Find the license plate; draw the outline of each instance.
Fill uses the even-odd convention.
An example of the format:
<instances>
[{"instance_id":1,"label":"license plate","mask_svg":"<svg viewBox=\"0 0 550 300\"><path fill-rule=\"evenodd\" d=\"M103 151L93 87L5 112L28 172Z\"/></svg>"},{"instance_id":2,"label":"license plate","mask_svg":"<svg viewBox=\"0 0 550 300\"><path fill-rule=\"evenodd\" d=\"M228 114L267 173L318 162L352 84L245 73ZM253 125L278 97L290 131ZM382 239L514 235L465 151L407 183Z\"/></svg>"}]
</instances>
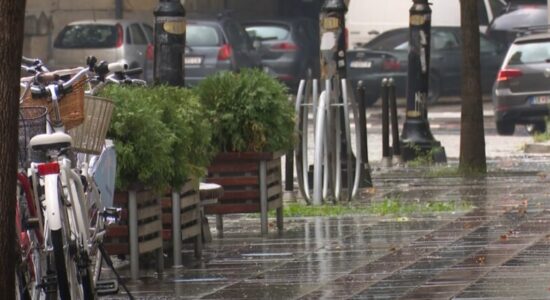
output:
<instances>
[{"instance_id":1,"label":"license plate","mask_svg":"<svg viewBox=\"0 0 550 300\"><path fill-rule=\"evenodd\" d=\"M534 96L530 97L530 103L533 104L550 104L550 96L548 95L545 95L541 96Z\"/></svg>"},{"instance_id":2,"label":"license plate","mask_svg":"<svg viewBox=\"0 0 550 300\"><path fill-rule=\"evenodd\" d=\"M350 63L350 67L353 68L371 68L372 66L372 61L353 61Z\"/></svg>"},{"instance_id":3,"label":"license plate","mask_svg":"<svg viewBox=\"0 0 550 300\"><path fill-rule=\"evenodd\" d=\"M185 64L188 65L198 65L202 63L202 57L185 57Z\"/></svg>"}]
</instances>

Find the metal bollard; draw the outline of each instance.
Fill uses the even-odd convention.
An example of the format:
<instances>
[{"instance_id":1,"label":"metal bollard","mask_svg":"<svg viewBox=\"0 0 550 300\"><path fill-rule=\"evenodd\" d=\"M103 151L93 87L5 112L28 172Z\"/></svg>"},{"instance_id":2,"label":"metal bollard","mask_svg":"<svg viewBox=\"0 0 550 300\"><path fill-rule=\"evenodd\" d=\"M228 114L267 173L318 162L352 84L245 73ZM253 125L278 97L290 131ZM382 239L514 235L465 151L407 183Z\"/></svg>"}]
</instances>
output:
<instances>
[{"instance_id":1,"label":"metal bollard","mask_svg":"<svg viewBox=\"0 0 550 300\"><path fill-rule=\"evenodd\" d=\"M382 81L382 153L383 161L391 157L390 145L389 140L389 98L388 79L384 78Z\"/></svg>"},{"instance_id":2,"label":"metal bollard","mask_svg":"<svg viewBox=\"0 0 550 300\"><path fill-rule=\"evenodd\" d=\"M357 90L358 94L359 118L359 122L360 126L359 129L361 148L362 152L361 173L361 178L360 187L371 187L373 186L372 182L370 164L369 165L368 148L367 126L366 117L366 107L365 103L366 99L366 88L363 81L359 81Z\"/></svg>"},{"instance_id":3,"label":"metal bollard","mask_svg":"<svg viewBox=\"0 0 550 300\"><path fill-rule=\"evenodd\" d=\"M398 117L397 113L396 92L396 88L395 83L393 77L388 80L389 97L388 95L389 100L390 112L391 123L392 137L392 154L395 156L401 156L401 151L399 139Z\"/></svg>"}]
</instances>

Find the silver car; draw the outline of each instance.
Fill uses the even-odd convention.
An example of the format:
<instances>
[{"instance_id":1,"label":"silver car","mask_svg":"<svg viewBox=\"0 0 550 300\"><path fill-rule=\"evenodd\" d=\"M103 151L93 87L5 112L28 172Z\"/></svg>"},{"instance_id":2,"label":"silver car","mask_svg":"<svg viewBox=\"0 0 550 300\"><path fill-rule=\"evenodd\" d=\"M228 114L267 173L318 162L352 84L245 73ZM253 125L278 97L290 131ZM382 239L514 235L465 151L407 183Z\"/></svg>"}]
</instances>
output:
<instances>
[{"instance_id":1,"label":"silver car","mask_svg":"<svg viewBox=\"0 0 550 300\"><path fill-rule=\"evenodd\" d=\"M107 19L103 20L85 20L70 23L63 28L57 36L54 42L53 51L53 58L50 64L54 69L65 68L69 68L84 65L87 57L92 55L98 58L98 60L105 60L109 62L124 62L131 68L142 67L146 66L147 61L153 61L153 28L148 24L140 21L132 20L124 20ZM144 74L145 78L147 78L147 74Z\"/></svg>"},{"instance_id":2,"label":"silver car","mask_svg":"<svg viewBox=\"0 0 550 300\"><path fill-rule=\"evenodd\" d=\"M531 132L546 132L546 123L545 118L549 115L550 95L550 33L538 33L517 38L510 47L507 53L494 85L492 98L494 107L497 132L502 135L510 135L514 133L516 124L526 124Z\"/></svg>"}]
</instances>

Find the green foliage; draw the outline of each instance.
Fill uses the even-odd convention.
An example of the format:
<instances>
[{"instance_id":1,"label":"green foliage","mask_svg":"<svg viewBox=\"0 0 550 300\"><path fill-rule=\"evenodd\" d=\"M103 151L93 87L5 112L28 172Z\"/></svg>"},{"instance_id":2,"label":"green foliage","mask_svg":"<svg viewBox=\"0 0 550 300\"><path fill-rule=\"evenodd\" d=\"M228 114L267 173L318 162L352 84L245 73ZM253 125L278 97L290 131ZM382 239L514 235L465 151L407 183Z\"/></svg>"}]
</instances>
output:
<instances>
[{"instance_id":1,"label":"green foliage","mask_svg":"<svg viewBox=\"0 0 550 300\"><path fill-rule=\"evenodd\" d=\"M241 70L241 73L222 72L212 76L201 82L197 88L198 93L207 113L213 129L212 142L217 149L222 152L234 152L249 151L264 152L286 150L293 146L294 114L293 106L288 99L286 87L275 79L260 70Z\"/></svg>"},{"instance_id":2,"label":"green foliage","mask_svg":"<svg viewBox=\"0 0 550 300\"><path fill-rule=\"evenodd\" d=\"M212 150L210 144L210 127L207 120L203 120L204 111L197 97L190 91L182 88L162 86L150 87L130 87L113 85L108 87L102 92L102 96L114 100L116 106L108 137L114 140L117 154L117 177L116 181L118 189L126 189L136 184L146 186L158 190L164 189L170 185L177 186L187 179L203 175L212 155Z\"/></svg>"}]
</instances>

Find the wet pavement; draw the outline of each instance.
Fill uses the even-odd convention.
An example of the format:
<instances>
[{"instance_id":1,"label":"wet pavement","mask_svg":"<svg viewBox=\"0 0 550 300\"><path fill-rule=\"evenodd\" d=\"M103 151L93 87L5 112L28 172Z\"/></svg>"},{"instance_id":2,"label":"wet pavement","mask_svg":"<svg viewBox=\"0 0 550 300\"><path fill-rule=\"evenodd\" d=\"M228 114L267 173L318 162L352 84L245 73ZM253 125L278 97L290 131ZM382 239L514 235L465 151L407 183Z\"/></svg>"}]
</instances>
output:
<instances>
[{"instance_id":1,"label":"wet pavement","mask_svg":"<svg viewBox=\"0 0 550 300\"><path fill-rule=\"evenodd\" d=\"M485 178L469 179L441 176L428 178L426 170L376 169L373 175L375 188L364 192L356 202L363 205L382 200L386 197L399 197L400 201L429 202L437 201L466 203L472 208L464 211L400 216L380 216L368 215L325 218L286 218L284 231L277 234L274 218L270 224L270 235L260 237L259 219L249 215L228 216L224 224L224 238L217 238L212 227L214 241L206 245L203 261L194 260L191 246L185 249L185 267L178 269L171 268L168 257L165 273L159 278L152 267L142 271L139 282L127 282L136 299L550 299L550 156L525 156L490 159L490 172ZM121 265L120 270L125 278L129 278L128 266ZM103 299L126 299L122 293L116 297L110 296Z\"/></svg>"}]
</instances>

